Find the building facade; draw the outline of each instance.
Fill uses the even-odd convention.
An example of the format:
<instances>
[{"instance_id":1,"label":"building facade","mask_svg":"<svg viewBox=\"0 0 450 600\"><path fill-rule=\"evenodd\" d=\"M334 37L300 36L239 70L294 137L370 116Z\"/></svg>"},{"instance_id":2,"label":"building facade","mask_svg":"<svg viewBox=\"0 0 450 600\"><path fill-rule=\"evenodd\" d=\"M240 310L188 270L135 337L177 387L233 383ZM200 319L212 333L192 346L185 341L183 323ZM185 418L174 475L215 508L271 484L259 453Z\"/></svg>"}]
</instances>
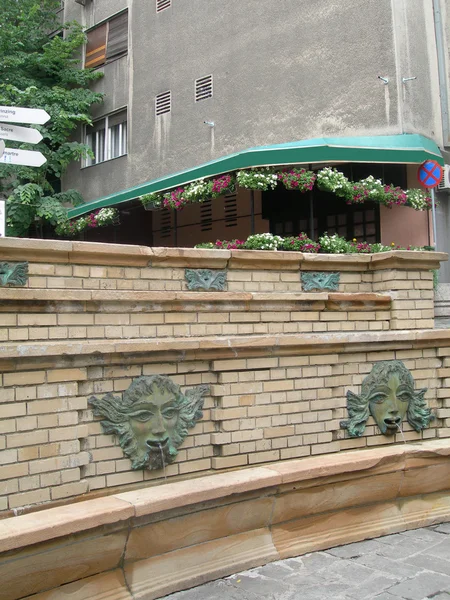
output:
<instances>
[{"instance_id":1,"label":"building facade","mask_svg":"<svg viewBox=\"0 0 450 600\"><path fill-rule=\"evenodd\" d=\"M103 70L104 76L94 86L106 95L103 103L95 107L93 127L79 133L94 149L95 159L85 164L73 164L64 177L63 187L80 189L89 205L73 212L74 216L97 206L94 201L107 197L113 205L127 189L127 200L115 205L121 210L122 232L113 236L120 241L164 245L188 246L218 238L244 238L252 232L297 233L304 223L308 233L317 234L325 229L385 243L432 245L430 215L404 207L364 206L364 210L346 207L340 198L332 208L326 199L314 198L315 214L297 208L294 196L251 194L246 190L212 202L191 206L176 214L169 210L145 215L138 201L142 185L246 150L324 138L359 138L418 134L435 143L444 152L449 143L448 66L448 16L445 0L317 0L313 3L302 0L229 0L225 3L212 0L66 0L64 20L76 19L86 27L89 39L83 57L85 65ZM359 163L357 153L351 161L335 158L334 163L343 163L351 173L380 176L389 184L417 187L417 164L402 157ZM441 192L438 213L438 249L448 250L447 192Z\"/></svg>"}]
</instances>

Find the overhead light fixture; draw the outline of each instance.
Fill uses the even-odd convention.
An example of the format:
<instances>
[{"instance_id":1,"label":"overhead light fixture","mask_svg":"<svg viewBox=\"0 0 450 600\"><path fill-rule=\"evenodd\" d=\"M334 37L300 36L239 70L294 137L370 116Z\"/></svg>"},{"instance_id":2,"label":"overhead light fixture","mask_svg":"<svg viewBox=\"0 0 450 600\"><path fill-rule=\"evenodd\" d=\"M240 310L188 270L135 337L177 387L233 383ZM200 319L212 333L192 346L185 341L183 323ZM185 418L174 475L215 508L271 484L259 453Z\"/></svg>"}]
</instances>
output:
<instances>
[{"instance_id":1,"label":"overhead light fixture","mask_svg":"<svg viewBox=\"0 0 450 600\"><path fill-rule=\"evenodd\" d=\"M215 122L213 121L206 121L205 119L204 124L205 124L211 127L214 127L215 126Z\"/></svg>"}]
</instances>

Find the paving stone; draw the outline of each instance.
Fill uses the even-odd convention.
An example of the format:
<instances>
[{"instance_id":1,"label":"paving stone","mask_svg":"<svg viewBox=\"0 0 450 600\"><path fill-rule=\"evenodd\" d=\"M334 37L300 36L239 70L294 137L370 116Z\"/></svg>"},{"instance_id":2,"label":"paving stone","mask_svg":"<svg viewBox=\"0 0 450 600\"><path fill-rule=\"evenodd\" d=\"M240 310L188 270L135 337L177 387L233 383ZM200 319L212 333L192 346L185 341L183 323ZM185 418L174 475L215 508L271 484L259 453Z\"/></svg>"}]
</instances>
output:
<instances>
[{"instance_id":1,"label":"paving stone","mask_svg":"<svg viewBox=\"0 0 450 600\"><path fill-rule=\"evenodd\" d=\"M431 543L437 543L441 542L445 540L445 538L443 534L433 530L429 528L425 528L418 530L411 530L403 532L400 535L407 538L411 539L411 538L429 541Z\"/></svg>"},{"instance_id":2,"label":"paving stone","mask_svg":"<svg viewBox=\"0 0 450 600\"><path fill-rule=\"evenodd\" d=\"M437 556L446 559L450 559L450 538L446 537L441 543L429 549L429 553L433 556Z\"/></svg>"},{"instance_id":3,"label":"paving stone","mask_svg":"<svg viewBox=\"0 0 450 600\"><path fill-rule=\"evenodd\" d=\"M400 581L406 578L413 577L423 570L417 566L411 565L402 561L398 561L375 554L369 554L355 559L355 562L362 564L374 570L395 575L399 582Z\"/></svg>"},{"instance_id":4,"label":"paving stone","mask_svg":"<svg viewBox=\"0 0 450 600\"><path fill-rule=\"evenodd\" d=\"M251 576L241 574L226 578L236 590L247 592L251 592L259 598L271 598L275 595L286 595L291 591L288 586L279 581L260 576L254 571Z\"/></svg>"},{"instance_id":5,"label":"paving stone","mask_svg":"<svg viewBox=\"0 0 450 600\"><path fill-rule=\"evenodd\" d=\"M445 523L435 526L434 529L436 531L445 534L450 534L450 523Z\"/></svg>"},{"instance_id":6,"label":"paving stone","mask_svg":"<svg viewBox=\"0 0 450 600\"><path fill-rule=\"evenodd\" d=\"M282 581L291 574L295 571L295 568L282 564L284 563L279 561L275 563L268 564L262 567L256 569L256 572L262 576L271 578ZM297 571L299 567L297 562Z\"/></svg>"},{"instance_id":7,"label":"paving stone","mask_svg":"<svg viewBox=\"0 0 450 600\"><path fill-rule=\"evenodd\" d=\"M351 585L357 585L371 577L374 573L374 570L350 560L342 559L342 560L334 564L330 568L329 573L336 573L345 581L346 581Z\"/></svg>"},{"instance_id":8,"label":"paving stone","mask_svg":"<svg viewBox=\"0 0 450 600\"><path fill-rule=\"evenodd\" d=\"M431 596L435 595L439 592L443 592L450 588L450 577L434 573L424 572L411 579L398 584L389 589L389 593L400 598L406 598L409 600L423 600Z\"/></svg>"},{"instance_id":9,"label":"paving stone","mask_svg":"<svg viewBox=\"0 0 450 600\"><path fill-rule=\"evenodd\" d=\"M396 579L392 576L377 574L375 574L371 579L364 581L362 585L357 586L347 592L348 597L356 599L370 599L379 594L387 590L397 584Z\"/></svg>"},{"instance_id":10,"label":"paving stone","mask_svg":"<svg viewBox=\"0 0 450 600\"><path fill-rule=\"evenodd\" d=\"M450 576L450 555L447 556L448 560L443 559L437 556L428 556L423 553L405 559L404 563L411 565L415 565L420 568Z\"/></svg>"},{"instance_id":11,"label":"paving stone","mask_svg":"<svg viewBox=\"0 0 450 600\"><path fill-rule=\"evenodd\" d=\"M340 559L329 554L324 552L317 552L300 557L302 565L308 570L314 573L320 572L323 569L329 569L331 565L341 561Z\"/></svg>"},{"instance_id":12,"label":"paving stone","mask_svg":"<svg viewBox=\"0 0 450 600\"><path fill-rule=\"evenodd\" d=\"M394 596L390 594L387 592L382 592L381 594L374 596L372 596L371 600L399 600L399 598L398 596Z\"/></svg>"},{"instance_id":13,"label":"paving stone","mask_svg":"<svg viewBox=\"0 0 450 600\"><path fill-rule=\"evenodd\" d=\"M365 555L369 553L376 552L380 547L380 543L376 540L366 540L366 541L349 544L344 546L340 546L326 551L326 553L337 557L350 559Z\"/></svg>"},{"instance_id":14,"label":"paving stone","mask_svg":"<svg viewBox=\"0 0 450 600\"><path fill-rule=\"evenodd\" d=\"M392 546L392 545L401 544L405 541L404 540L403 536L399 533L395 534L393 534L377 538L377 542L385 544Z\"/></svg>"},{"instance_id":15,"label":"paving stone","mask_svg":"<svg viewBox=\"0 0 450 600\"><path fill-rule=\"evenodd\" d=\"M189 590L175 593L165 597L168 600L254 600L254 596L245 595L241 590L237 590L220 580L214 582L208 583Z\"/></svg>"},{"instance_id":16,"label":"paving stone","mask_svg":"<svg viewBox=\"0 0 450 600\"><path fill-rule=\"evenodd\" d=\"M417 537L411 538L404 536L400 536L400 542L397 538L392 546L386 543L380 544L380 549L376 552L388 558L399 559L405 558L426 550L431 553L432 549L442 543L438 541L430 541L426 539L421 539Z\"/></svg>"},{"instance_id":17,"label":"paving stone","mask_svg":"<svg viewBox=\"0 0 450 600\"><path fill-rule=\"evenodd\" d=\"M163 600L450 600L450 523L395 534L374 540L369 540L272 563L236 574L221 580L167 596Z\"/></svg>"}]
</instances>

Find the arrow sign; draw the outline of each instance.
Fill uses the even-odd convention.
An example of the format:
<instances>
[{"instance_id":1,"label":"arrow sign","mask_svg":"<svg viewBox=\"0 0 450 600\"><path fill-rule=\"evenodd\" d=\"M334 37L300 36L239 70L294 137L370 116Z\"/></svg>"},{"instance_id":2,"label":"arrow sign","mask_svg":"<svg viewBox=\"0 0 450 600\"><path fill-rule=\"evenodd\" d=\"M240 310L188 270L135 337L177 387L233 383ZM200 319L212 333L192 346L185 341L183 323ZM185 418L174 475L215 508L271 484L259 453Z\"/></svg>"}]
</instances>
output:
<instances>
[{"instance_id":1,"label":"arrow sign","mask_svg":"<svg viewBox=\"0 0 450 600\"><path fill-rule=\"evenodd\" d=\"M50 119L50 115L43 109L34 109L19 107L0 106L0 121L10 123L44 124Z\"/></svg>"},{"instance_id":2,"label":"arrow sign","mask_svg":"<svg viewBox=\"0 0 450 600\"><path fill-rule=\"evenodd\" d=\"M41 152L22 150L13 149L9 148L5 148L4 152L0 159L0 163L27 166L32 166L37 167L42 166L46 162L46 158L44 156Z\"/></svg>"},{"instance_id":3,"label":"arrow sign","mask_svg":"<svg viewBox=\"0 0 450 600\"><path fill-rule=\"evenodd\" d=\"M31 128L21 127L16 125L12 125L0 123L0 139L11 140L30 143L31 144L35 144L41 141L43 137L40 132L35 129Z\"/></svg>"},{"instance_id":4,"label":"arrow sign","mask_svg":"<svg viewBox=\"0 0 450 600\"><path fill-rule=\"evenodd\" d=\"M0 237L5 237L6 233L6 203L4 200L0 200Z\"/></svg>"}]
</instances>

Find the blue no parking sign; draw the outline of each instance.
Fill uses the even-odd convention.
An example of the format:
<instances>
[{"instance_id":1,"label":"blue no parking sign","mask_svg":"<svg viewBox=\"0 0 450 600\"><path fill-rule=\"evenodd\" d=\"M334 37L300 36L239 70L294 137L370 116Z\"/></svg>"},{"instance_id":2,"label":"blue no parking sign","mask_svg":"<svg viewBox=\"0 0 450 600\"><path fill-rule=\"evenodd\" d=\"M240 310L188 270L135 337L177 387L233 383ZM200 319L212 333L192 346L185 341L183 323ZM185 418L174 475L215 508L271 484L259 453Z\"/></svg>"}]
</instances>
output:
<instances>
[{"instance_id":1,"label":"blue no parking sign","mask_svg":"<svg viewBox=\"0 0 450 600\"><path fill-rule=\"evenodd\" d=\"M432 160L428 160L423 163L419 168L418 173L418 178L420 183L426 188L431 189L438 186L442 178L443 174L443 170L440 164L436 161Z\"/></svg>"}]
</instances>

